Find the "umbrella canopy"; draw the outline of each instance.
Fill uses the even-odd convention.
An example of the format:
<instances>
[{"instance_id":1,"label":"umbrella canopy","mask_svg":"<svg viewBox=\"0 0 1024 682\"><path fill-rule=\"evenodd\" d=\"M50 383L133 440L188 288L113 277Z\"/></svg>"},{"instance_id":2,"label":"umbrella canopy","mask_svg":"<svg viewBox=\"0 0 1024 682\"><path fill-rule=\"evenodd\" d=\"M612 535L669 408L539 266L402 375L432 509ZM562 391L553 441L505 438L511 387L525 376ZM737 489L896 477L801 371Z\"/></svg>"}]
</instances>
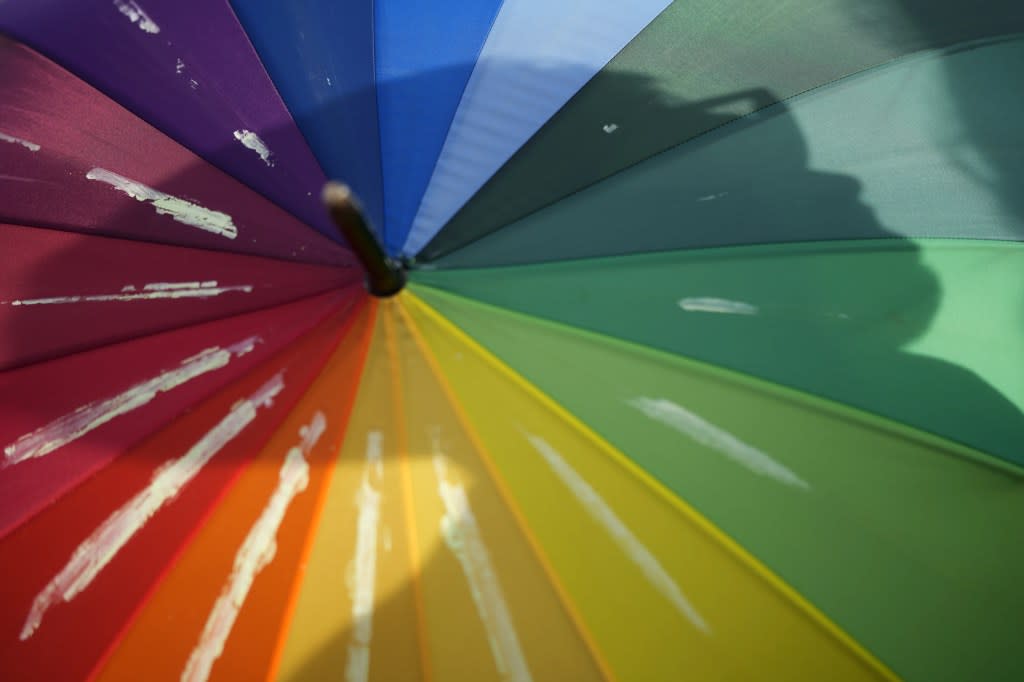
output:
<instances>
[{"instance_id":1,"label":"umbrella canopy","mask_svg":"<svg viewBox=\"0 0 1024 682\"><path fill-rule=\"evenodd\" d=\"M483 0L276 3L263 0L3 0L0 15L0 677L13 680L274 679L348 680L1017 679L1024 676L1019 538L1024 531L1024 192L1024 90L1024 7L1018 2L829 1ZM375 286L375 267L393 275L388 288Z\"/></svg>"}]
</instances>

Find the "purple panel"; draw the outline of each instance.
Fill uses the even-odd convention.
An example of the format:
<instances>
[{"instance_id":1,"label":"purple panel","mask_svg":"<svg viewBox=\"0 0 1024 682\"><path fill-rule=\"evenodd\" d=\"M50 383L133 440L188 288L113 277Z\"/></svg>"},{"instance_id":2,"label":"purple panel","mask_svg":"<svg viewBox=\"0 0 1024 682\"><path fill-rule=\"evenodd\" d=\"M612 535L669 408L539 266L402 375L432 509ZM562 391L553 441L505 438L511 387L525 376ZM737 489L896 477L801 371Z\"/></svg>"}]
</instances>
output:
<instances>
[{"instance_id":1,"label":"purple panel","mask_svg":"<svg viewBox=\"0 0 1024 682\"><path fill-rule=\"evenodd\" d=\"M319 194L326 178L275 89L226 0L6 0L0 4L0 29L42 52L188 148L256 190L333 239L336 234L319 202Z\"/></svg>"},{"instance_id":2,"label":"purple panel","mask_svg":"<svg viewBox=\"0 0 1024 682\"><path fill-rule=\"evenodd\" d=\"M75 76L21 44L0 37L0 221L204 248L269 256L284 259L334 265L356 265L350 252L314 231L266 199L198 157Z\"/></svg>"}]
</instances>

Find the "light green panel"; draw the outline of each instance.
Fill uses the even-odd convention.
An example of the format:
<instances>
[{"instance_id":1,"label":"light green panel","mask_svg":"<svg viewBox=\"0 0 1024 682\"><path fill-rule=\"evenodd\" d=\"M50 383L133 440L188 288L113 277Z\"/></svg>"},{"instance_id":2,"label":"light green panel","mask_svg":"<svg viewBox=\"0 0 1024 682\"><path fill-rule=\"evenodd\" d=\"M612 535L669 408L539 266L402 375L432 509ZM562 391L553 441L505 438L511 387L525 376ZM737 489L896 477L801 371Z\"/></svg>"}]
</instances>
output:
<instances>
[{"instance_id":1,"label":"light green panel","mask_svg":"<svg viewBox=\"0 0 1024 682\"><path fill-rule=\"evenodd\" d=\"M848 404L933 432L1024 466L1024 243L956 240L881 240L776 245L686 251L494 269L414 272L413 280L505 307L734 369Z\"/></svg>"},{"instance_id":2,"label":"light green panel","mask_svg":"<svg viewBox=\"0 0 1024 682\"><path fill-rule=\"evenodd\" d=\"M1020 578L1024 524L1024 484L1018 474L964 448L864 414L685 359L486 306L419 285L416 292L477 341L582 420L744 546L894 670L911 681L1024 679L1024 651L1018 643L1024 623L1024 590ZM608 306L606 316L622 314Z\"/></svg>"}]
</instances>

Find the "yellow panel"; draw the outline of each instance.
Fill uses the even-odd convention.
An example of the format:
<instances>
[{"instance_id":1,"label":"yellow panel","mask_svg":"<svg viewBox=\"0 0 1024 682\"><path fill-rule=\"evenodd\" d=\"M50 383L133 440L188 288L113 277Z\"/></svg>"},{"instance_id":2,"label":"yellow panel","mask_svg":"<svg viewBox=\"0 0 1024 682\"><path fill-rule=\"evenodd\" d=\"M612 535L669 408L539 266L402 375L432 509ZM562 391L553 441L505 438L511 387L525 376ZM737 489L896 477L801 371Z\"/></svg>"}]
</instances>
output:
<instances>
[{"instance_id":1,"label":"yellow panel","mask_svg":"<svg viewBox=\"0 0 1024 682\"><path fill-rule=\"evenodd\" d=\"M323 509L278 669L278 678L289 680L347 679L352 680L601 680L600 668L513 512L509 509L398 310L398 302L387 300L379 303L377 323L356 402Z\"/></svg>"},{"instance_id":2,"label":"yellow panel","mask_svg":"<svg viewBox=\"0 0 1024 682\"><path fill-rule=\"evenodd\" d=\"M560 409L410 293L402 297L415 334L424 343L472 427L536 537L615 675L623 680L738 679L817 680L891 679L891 674L787 588L691 508L667 492L619 453Z\"/></svg>"},{"instance_id":3,"label":"yellow panel","mask_svg":"<svg viewBox=\"0 0 1024 682\"><path fill-rule=\"evenodd\" d=\"M337 460L278 669L278 679L291 680L365 679L385 681L419 679L421 669L417 636L415 587L408 535L399 444L400 436L394 402L393 377L382 314L379 314L344 443ZM368 665L369 677L346 676L346 665L359 666L362 657ZM367 595L354 611L353 600L361 593ZM374 609L366 615L367 604Z\"/></svg>"},{"instance_id":4,"label":"yellow panel","mask_svg":"<svg viewBox=\"0 0 1024 682\"><path fill-rule=\"evenodd\" d=\"M381 307L382 315L391 326L394 357L398 364L408 450L409 475L418 546L422 552L421 584L429 655L435 680L599 680L602 674L514 514L510 510L458 418L394 302Z\"/></svg>"}]
</instances>

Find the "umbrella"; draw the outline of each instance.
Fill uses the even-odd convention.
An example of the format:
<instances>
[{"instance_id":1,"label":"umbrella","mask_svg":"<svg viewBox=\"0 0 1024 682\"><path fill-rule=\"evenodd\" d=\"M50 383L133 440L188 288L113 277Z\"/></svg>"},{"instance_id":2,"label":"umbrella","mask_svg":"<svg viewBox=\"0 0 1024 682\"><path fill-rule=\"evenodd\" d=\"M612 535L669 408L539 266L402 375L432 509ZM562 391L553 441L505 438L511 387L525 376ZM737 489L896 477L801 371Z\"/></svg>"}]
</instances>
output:
<instances>
[{"instance_id":1,"label":"umbrella","mask_svg":"<svg viewBox=\"0 0 1024 682\"><path fill-rule=\"evenodd\" d=\"M416 2L128 0L4 0L0 5L0 540L0 670L4 679L842 679L1019 679L1024 673L1018 539L1024 529L1024 443L1022 130L1023 6L1004 0L979 5L911 0L745 2L450 0L441 8Z\"/></svg>"}]
</instances>

